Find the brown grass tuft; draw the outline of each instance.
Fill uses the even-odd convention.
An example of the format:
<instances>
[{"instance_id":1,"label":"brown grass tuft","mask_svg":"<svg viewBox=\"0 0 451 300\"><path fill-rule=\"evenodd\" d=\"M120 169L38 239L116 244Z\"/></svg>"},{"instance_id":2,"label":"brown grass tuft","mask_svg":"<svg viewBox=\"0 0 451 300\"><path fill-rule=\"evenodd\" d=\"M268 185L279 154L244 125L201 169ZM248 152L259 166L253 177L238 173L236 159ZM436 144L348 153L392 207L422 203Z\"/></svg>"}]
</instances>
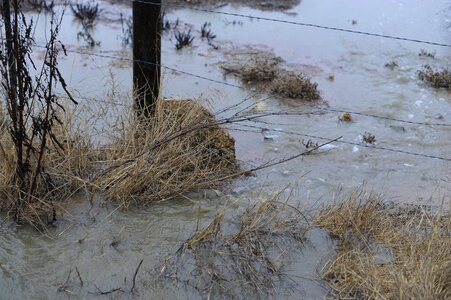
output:
<instances>
[{"instance_id":1,"label":"brown grass tuft","mask_svg":"<svg viewBox=\"0 0 451 300\"><path fill-rule=\"evenodd\" d=\"M427 82L434 87L439 88L444 88L448 90L451 90L451 70L447 68L442 69L441 71L437 71L433 70L431 66L427 65L425 65L422 70L418 71L418 73L419 79Z\"/></svg>"},{"instance_id":2,"label":"brown grass tuft","mask_svg":"<svg viewBox=\"0 0 451 300\"><path fill-rule=\"evenodd\" d=\"M303 73L296 71L290 71L294 66L290 67L283 63L283 60L272 53L254 49L250 49L245 51L238 51L229 53L229 58L227 62L222 62L221 67L225 72L225 74L232 74L240 79L243 83L252 85L263 91L287 98L304 101L312 101L320 99L320 94L317 88L318 84L313 82L309 76Z\"/></svg>"},{"instance_id":3,"label":"brown grass tuft","mask_svg":"<svg viewBox=\"0 0 451 300\"><path fill-rule=\"evenodd\" d=\"M301 73L296 73L287 71L281 73L273 82L271 86L271 92L286 98L297 99L311 101L315 100L320 99L320 95L317 89L318 83L312 83L310 78L306 75Z\"/></svg>"},{"instance_id":4,"label":"brown grass tuft","mask_svg":"<svg viewBox=\"0 0 451 300\"><path fill-rule=\"evenodd\" d=\"M451 220L449 214L444 215L439 211L433 212L424 207L390 206L384 205L372 195L365 195L361 192L352 195L345 201L341 203L336 203L322 210L316 217L316 223L329 231L331 237L337 240L337 253L325 266L321 272L322 277L326 279L339 298L380 299L451 299Z\"/></svg>"},{"instance_id":5,"label":"brown grass tuft","mask_svg":"<svg viewBox=\"0 0 451 300\"><path fill-rule=\"evenodd\" d=\"M133 203L142 206L172 198L190 190L198 188L214 188L221 184L217 180L237 170L233 138L223 129L219 125L215 125L216 119L209 111L193 100L166 100L159 103L154 117L146 121L136 122L131 114L128 123L123 124L115 141L105 148L105 159L103 163L103 171L94 183L105 195L109 199L126 207Z\"/></svg>"},{"instance_id":6,"label":"brown grass tuft","mask_svg":"<svg viewBox=\"0 0 451 300\"><path fill-rule=\"evenodd\" d=\"M279 68L280 58L272 55L260 55L253 58L246 64L239 69L239 75L243 82L248 83L256 83L264 81L272 81L276 76Z\"/></svg>"}]
</instances>

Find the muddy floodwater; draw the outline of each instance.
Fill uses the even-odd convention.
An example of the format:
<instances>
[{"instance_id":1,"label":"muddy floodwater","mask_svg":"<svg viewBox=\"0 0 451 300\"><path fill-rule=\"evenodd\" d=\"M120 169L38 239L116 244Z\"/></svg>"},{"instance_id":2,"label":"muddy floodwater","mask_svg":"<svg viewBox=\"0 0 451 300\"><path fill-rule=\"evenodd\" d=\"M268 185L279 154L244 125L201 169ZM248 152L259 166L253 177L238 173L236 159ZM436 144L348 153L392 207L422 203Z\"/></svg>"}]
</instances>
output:
<instances>
[{"instance_id":1,"label":"muddy floodwater","mask_svg":"<svg viewBox=\"0 0 451 300\"><path fill-rule=\"evenodd\" d=\"M234 180L221 191L196 191L187 196L193 200L178 199L154 205L142 210L132 208L126 211L102 205L100 199L94 199L94 206L88 216L89 203L80 195L65 207L67 212L51 230L51 235L42 235L30 228L17 227L1 214L0 237L0 299L9 299L132 298L131 293L101 293L119 287L129 287L139 261L144 260L136 280L136 299L199 299L208 297L175 281L163 279L159 276L161 265L195 229L198 218L203 225L209 223L218 211L228 206L230 214L252 201L258 201L264 194L291 185L285 192L293 192L291 202L305 202L307 208L330 202L340 193L346 193L364 184L366 188L382 194L387 201L437 205L442 202L449 208L451 188L451 93L444 89L436 89L419 80L416 72L427 64L437 68L451 67L451 48L268 21L183 9L172 9L166 12L166 20L182 31L190 29L195 37L192 46L176 51L174 31L164 32L162 40L162 65L172 68L163 70L162 97L207 99L213 112L240 102L250 95L249 91L190 76L186 72L235 85L244 86L236 77L225 76L221 65L238 53L267 52L282 57L284 65L308 74L316 82L324 103L320 107L361 113L352 115L353 122L339 122L340 112L312 108L299 103L257 95L245 104L260 102L255 109L274 111L301 111L309 114L274 116L265 118L265 124L250 123L229 129L236 142L237 157L247 168L305 151L304 141L325 142L321 138L343 138L311 155L259 171L255 175ZM302 22L447 44L451 44L451 7L449 1L392 0L370 1L302 0L298 5L285 11L270 11L233 5L220 6L216 11ZM67 57L61 58L59 66L68 85L83 106L93 99L102 102L111 98L113 84L115 98L122 101L104 117L113 119L131 104L131 62L114 60L106 56L131 58L131 47L122 44L123 32L121 22L131 16L130 6L98 2L102 11L91 35L100 45L90 49L82 38L76 39L81 27L68 9L63 20L60 38L69 50L100 54L104 57L69 52ZM312 230L304 251L292 255L287 270L298 283L298 291L282 289L274 294L284 299L321 299L327 292L316 273L333 252L333 244L322 230ZM43 45L51 16L28 13L36 20L35 42ZM217 50L200 38L200 27L206 22L210 22ZM365 147L361 140L366 131L375 136L375 148ZM419 55L421 50L434 54L435 58ZM110 245L122 230L118 245ZM35 52L37 60L43 54L38 47ZM417 123L441 123L449 126L430 125ZM385 65L394 61L398 64L392 68ZM367 113L391 119L371 117Z\"/></svg>"}]
</instances>

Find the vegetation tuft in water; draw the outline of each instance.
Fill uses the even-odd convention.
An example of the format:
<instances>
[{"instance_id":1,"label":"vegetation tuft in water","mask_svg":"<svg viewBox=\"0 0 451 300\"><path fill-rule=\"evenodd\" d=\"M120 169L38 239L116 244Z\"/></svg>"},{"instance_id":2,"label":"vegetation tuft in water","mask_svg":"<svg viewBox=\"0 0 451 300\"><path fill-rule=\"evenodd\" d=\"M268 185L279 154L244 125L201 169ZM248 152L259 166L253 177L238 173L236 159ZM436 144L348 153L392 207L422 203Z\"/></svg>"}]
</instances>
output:
<instances>
[{"instance_id":1,"label":"vegetation tuft in water","mask_svg":"<svg viewBox=\"0 0 451 300\"><path fill-rule=\"evenodd\" d=\"M174 34L176 41L177 41L175 47L177 50L181 50L183 47L192 45L193 39L194 41L194 36L192 35L190 30L187 31L182 33L178 31Z\"/></svg>"},{"instance_id":2,"label":"vegetation tuft in water","mask_svg":"<svg viewBox=\"0 0 451 300\"><path fill-rule=\"evenodd\" d=\"M427 65L425 65L422 70L418 71L418 75L419 79L429 83L432 86L438 88L444 88L448 90L451 90L451 71L449 68L445 68L440 71L437 71L433 70L431 66Z\"/></svg>"},{"instance_id":3,"label":"vegetation tuft in water","mask_svg":"<svg viewBox=\"0 0 451 300\"><path fill-rule=\"evenodd\" d=\"M89 23L90 24L94 23L95 19L99 16L100 12L98 5L90 2L86 2L88 3L81 3L77 4L74 6L70 5L72 12L73 12L75 17L81 21L87 24Z\"/></svg>"},{"instance_id":4,"label":"vegetation tuft in water","mask_svg":"<svg viewBox=\"0 0 451 300\"><path fill-rule=\"evenodd\" d=\"M290 72L284 72L276 77L272 83L271 92L286 98L295 99L305 100L310 101L316 100L320 98L319 92L317 88L318 84L316 83L312 83L310 78L304 74L300 73Z\"/></svg>"}]
</instances>

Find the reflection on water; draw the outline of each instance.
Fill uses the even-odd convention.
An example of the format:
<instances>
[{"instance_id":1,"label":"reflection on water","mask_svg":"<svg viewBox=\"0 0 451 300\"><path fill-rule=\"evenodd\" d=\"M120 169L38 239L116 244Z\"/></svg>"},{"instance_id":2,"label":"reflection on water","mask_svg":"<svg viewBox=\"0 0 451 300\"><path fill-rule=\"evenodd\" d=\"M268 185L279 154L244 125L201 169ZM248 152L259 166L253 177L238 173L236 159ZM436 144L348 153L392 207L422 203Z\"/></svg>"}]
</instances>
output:
<instances>
[{"instance_id":1,"label":"reflection on water","mask_svg":"<svg viewBox=\"0 0 451 300\"><path fill-rule=\"evenodd\" d=\"M199 294L168 282L159 282L157 268L195 228L201 205L200 222L208 223L229 198L237 201L236 206L244 205L258 191L272 191L295 181L297 188L295 200L309 198L311 203L330 201L335 191L340 188L350 190L366 182L368 187L384 192L392 201L434 203L444 195L449 202L451 163L443 161L337 143L336 148L257 172L257 176L238 179L226 189L227 195L212 193L191 195L196 202L176 201L154 205L148 209L112 213L114 208L96 206L88 217L86 201L71 202L70 213L52 230L56 236L51 238L39 235L31 229L2 225L0 237L0 294L18 298L66 298L77 295L86 298L96 297L97 287L103 291L118 287L128 286L139 261L145 259L136 283L141 298L199 298ZM168 33L163 36L162 64L217 80L225 80L216 63L224 59L220 51L250 45L257 48L272 50L289 64L314 66L321 70L313 75L313 80L318 82L322 97L329 102L331 107L421 122L451 123L451 98L449 92L433 89L418 80L415 72L427 63L435 67L449 66L451 62L450 49L298 26L176 9L166 14L169 21L182 20L179 26L198 30L208 20L222 50L213 50L197 36L192 48L176 52L172 35ZM305 0L288 14L277 12L263 12L251 9L226 6L219 10L353 29L446 43L450 43L450 17L448 1L321 1ZM295 116L272 116L265 127L332 138L340 136L347 141L359 143L359 136L368 131L375 135L377 146L447 157L451 151L451 128L410 124L354 115L351 123L338 122L338 112ZM111 90L111 73L119 95L130 98L131 65L85 55L71 54L60 61L60 67L69 85L83 96L104 98ZM309 138L276 132L268 140L260 133L232 132L237 142L237 157L246 163L255 165L304 150L300 140ZM215 111L239 102L248 95L244 91L168 71L164 73L163 96L188 97L208 97ZM309 279L315 278L317 265L326 258L331 248L322 231L312 232L312 244L301 256L293 258L290 268L301 280L305 298L318 298L325 292ZM99 21L92 36L101 43L93 52L130 57L130 50L121 47L119 14L130 15L129 7L103 3L107 20ZM60 38L68 48L86 51L83 41L75 40L79 26L68 13L64 20ZM266 102L266 110L306 109L302 106L271 99ZM36 41L42 44L46 39L40 35L48 25L48 18L39 16ZM124 225L122 239L117 247L109 246ZM435 59L417 55L421 49L435 53ZM70 269L71 275L65 285L67 292L58 292L58 288L66 281ZM79 270L85 285L80 287L75 268ZM397 60L398 67L391 69L384 64ZM129 295L115 294L107 297L125 298Z\"/></svg>"}]
</instances>

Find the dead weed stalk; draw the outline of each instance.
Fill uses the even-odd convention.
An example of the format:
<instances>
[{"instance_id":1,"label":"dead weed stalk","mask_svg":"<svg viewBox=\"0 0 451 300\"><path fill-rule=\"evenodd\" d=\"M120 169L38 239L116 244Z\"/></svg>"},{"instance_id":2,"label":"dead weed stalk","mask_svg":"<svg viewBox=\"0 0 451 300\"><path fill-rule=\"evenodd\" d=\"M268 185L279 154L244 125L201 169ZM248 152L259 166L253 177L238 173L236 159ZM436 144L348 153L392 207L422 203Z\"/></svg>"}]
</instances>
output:
<instances>
[{"instance_id":1,"label":"dead weed stalk","mask_svg":"<svg viewBox=\"0 0 451 300\"><path fill-rule=\"evenodd\" d=\"M322 210L316 217L316 223L329 231L331 237L337 240L337 253L325 266L321 271L321 276L325 278L336 295L341 298L376 299L449 299L451 295L451 221L449 213L445 214L440 210L434 212L426 207L413 207L394 205L389 206L382 203L372 195L366 195L361 191L353 194L345 201L341 203L335 203Z\"/></svg>"}]
</instances>

